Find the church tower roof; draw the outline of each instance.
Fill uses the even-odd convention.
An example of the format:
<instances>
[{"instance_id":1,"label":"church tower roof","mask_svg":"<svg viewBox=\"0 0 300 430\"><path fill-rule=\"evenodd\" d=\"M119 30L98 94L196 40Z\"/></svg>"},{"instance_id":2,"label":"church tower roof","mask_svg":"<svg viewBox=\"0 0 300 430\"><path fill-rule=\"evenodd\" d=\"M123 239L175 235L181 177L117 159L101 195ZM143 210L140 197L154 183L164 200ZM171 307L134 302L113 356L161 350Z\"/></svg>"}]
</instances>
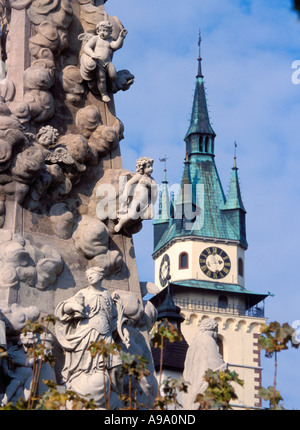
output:
<instances>
[{"instance_id":1,"label":"church tower roof","mask_svg":"<svg viewBox=\"0 0 300 430\"><path fill-rule=\"evenodd\" d=\"M159 216L154 223L154 256L167 244L172 241L190 237L209 238L236 242L247 248L245 224L245 210L241 196L237 172L236 161L233 168L230 189L227 199L224 192L215 162L215 155L214 151L216 135L211 125L208 112L204 84L204 76L202 70L202 61L200 49L201 45L201 37L199 36L199 48L198 65L192 110L189 127L184 139L186 143L184 165L179 194L175 199L174 213L169 219L169 223L162 219L163 207L161 207ZM169 199L166 206L170 207ZM162 190L164 194L164 181Z\"/></svg>"}]
</instances>

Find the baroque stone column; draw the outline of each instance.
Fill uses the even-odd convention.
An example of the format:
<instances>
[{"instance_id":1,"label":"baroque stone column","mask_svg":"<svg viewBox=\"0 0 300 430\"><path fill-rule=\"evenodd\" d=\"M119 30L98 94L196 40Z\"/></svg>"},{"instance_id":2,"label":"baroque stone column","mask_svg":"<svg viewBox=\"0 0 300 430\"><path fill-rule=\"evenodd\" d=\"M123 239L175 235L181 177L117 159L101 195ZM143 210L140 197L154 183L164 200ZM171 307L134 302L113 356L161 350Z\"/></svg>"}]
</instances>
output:
<instances>
[{"instance_id":1,"label":"baroque stone column","mask_svg":"<svg viewBox=\"0 0 300 430\"><path fill-rule=\"evenodd\" d=\"M121 153L124 125L116 115L114 93L129 89L135 78L127 69L115 71L117 76L110 78L107 64L100 66L101 60L96 60L97 68L89 70L88 78L81 73L81 65L85 52L85 46L90 38L97 36L96 25L102 21L109 22L111 26L110 42L114 48L124 27L118 18L107 15L103 0L94 3L87 0L41 0L9 0L5 12L8 24L6 32L6 79L1 83L0 116L0 145L3 156L0 160L0 255L2 270L0 277L0 303L7 305L15 303L28 307L33 301L43 313L53 313L57 303L70 297L85 285L85 269L91 266L105 266L106 274L103 284L109 291L120 290L133 292L141 299L140 286L135 257L132 235L141 229L141 219L117 233L114 228L118 221L118 202L115 217L109 216L99 219L97 208L104 197L101 193L103 187L112 186L118 198L120 178L130 179L136 173L123 169ZM106 71L106 78L110 101L104 101L97 87L98 67ZM108 41L99 39L100 44ZM92 59L88 58L90 68Z\"/></svg>"},{"instance_id":2,"label":"baroque stone column","mask_svg":"<svg viewBox=\"0 0 300 430\"><path fill-rule=\"evenodd\" d=\"M60 384L70 385L79 395L95 397L99 408L103 407L103 391L105 387L102 369L82 359L82 344L90 359L89 342L103 338L118 341L123 349L149 358L150 376L140 381L137 387L141 401L151 406L154 394L155 378L149 343L148 334L156 318L155 309L141 300L147 292L141 289L137 270L132 236L141 230L143 220L153 218L153 205L157 197L157 186L152 176L153 160L148 157L139 157L134 172L123 168L121 148L124 137L124 123L117 117L114 99L115 92L128 90L134 81L134 76L127 69L115 70L114 57L119 49L125 49L127 32L119 19L106 13L104 0L8 0L2 11L1 27L2 65L5 60L6 75L0 82L0 319L5 348L9 351L17 350L21 360L15 359L15 372L21 372L24 380L20 387L22 397L28 396L27 386L32 376L29 364L25 359L29 340L21 338L21 331L27 319L35 320L46 315L56 315L61 325L49 326L48 343L57 358L54 378ZM10 372L8 385L0 383L0 403L5 404L16 395L14 374ZM120 361L107 367L107 375L120 365ZM118 408L118 399L116 394L116 401L110 408ZM75 325L79 334L73 337ZM95 382L95 393L90 390ZM68 331L70 320L73 328ZM110 336L104 336L109 328Z\"/></svg>"}]
</instances>

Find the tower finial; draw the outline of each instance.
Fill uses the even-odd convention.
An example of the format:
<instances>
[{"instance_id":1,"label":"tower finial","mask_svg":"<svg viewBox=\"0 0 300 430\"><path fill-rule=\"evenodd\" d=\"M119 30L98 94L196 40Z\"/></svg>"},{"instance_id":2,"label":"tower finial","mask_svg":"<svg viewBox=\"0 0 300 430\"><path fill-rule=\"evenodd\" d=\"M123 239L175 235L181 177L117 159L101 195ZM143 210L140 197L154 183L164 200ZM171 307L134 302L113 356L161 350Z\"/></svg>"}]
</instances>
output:
<instances>
[{"instance_id":1,"label":"tower finial","mask_svg":"<svg viewBox=\"0 0 300 430\"><path fill-rule=\"evenodd\" d=\"M197 77L203 77L201 65L202 58L201 57L201 43L202 39L201 36L201 31L199 28L198 48L199 47L198 64L198 72Z\"/></svg>"},{"instance_id":2,"label":"tower finial","mask_svg":"<svg viewBox=\"0 0 300 430\"><path fill-rule=\"evenodd\" d=\"M159 158L160 163L161 162L164 162L165 163L164 172L164 181L166 181L166 180L167 165L166 164L168 157L165 156L164 158Z\"/></svg>"},{"instance_id":3,"label":"tower finial","mask_svg":"<svg viewBox=\"0 0 300 430\"><path fill-rule=\"evenodd\" d=\"M236 164L237 154L237 143L238 142L234 141L234 168L238 167L237 166Z\"/></svg>"}]
</instances>

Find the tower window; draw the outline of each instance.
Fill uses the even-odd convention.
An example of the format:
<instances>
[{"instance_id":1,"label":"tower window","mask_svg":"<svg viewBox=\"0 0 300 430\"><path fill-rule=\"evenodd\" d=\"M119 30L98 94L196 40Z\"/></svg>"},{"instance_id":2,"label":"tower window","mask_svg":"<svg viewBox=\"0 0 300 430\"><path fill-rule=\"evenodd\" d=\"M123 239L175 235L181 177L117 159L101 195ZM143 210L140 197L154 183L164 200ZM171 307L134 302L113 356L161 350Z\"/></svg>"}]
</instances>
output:
<instances>
[{"instance_id":1,"label":"tower window","mask_svg":"<svg viewBox=\"0 0 300 430\"><path fill-rule=\"evenodd\" d=\"M205 139L205 152L209 152L209 138L208 135Z\"/></svg>"},{"instance_id":2,"label":"tower window","mask_svg":"<svg viewBox=\"0 0 300 430\"><path fill-rule=\"evenodd\" d=\"M184 252L179 255L179 269L187 269L188 267L188 254L185 252Z\"/></svg>"},{"instance_id":3,"label":"tower window","mask_svg":"<svg viewBox=\"0 0 300 430\"><path fill-rule=\"evenodd\" d=\"M200 136L199 143L199 151L202 152L203 152L203 136Z\"/></svg>"},{"instance_id":4,"label":"tower window","mask_svg":"<svg viewBox=\"0 0 300 430\"><path fill-rule=\"evenodd\" d=\"M222 295L220 297L219 295L218 303L218 307L224 309L228 307L228 298L226 296Z\"/></svg>"},{"instance_id":5,"label":"tower window","mask_svg":"<svg viewBox=\"0 0 300 430\"><path fill-rule=\"evenodd\" d=\"M238 275L242 277L244 276L244 265L243 260L244 259L240 258L238 260Z\"/></svg>"}]
</instances>

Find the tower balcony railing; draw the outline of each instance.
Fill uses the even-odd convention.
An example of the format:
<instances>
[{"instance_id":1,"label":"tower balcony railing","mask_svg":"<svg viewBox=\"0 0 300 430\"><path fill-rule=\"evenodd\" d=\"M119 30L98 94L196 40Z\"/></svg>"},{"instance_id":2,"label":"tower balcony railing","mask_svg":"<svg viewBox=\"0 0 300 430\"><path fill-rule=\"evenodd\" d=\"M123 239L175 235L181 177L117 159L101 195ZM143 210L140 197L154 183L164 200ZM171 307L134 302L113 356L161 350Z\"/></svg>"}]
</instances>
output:
<instances>
[{"instance_id":1,"label":"tower balcony railing","mask_svg":"<svg viewBox=\"0 0 300 430\"><path fill-rule=\"evenodd\" d=\"M260 306L255 306L250 308L246 308L246 306L240 306L232 304L222 304L214 302L206 301L202 301L183 299L173 298L176 305L185 310L199 312L206 312L219 313L240 316L246 316L251 317L264 318L264 303Z\"/></svg>"}]
</instances>

